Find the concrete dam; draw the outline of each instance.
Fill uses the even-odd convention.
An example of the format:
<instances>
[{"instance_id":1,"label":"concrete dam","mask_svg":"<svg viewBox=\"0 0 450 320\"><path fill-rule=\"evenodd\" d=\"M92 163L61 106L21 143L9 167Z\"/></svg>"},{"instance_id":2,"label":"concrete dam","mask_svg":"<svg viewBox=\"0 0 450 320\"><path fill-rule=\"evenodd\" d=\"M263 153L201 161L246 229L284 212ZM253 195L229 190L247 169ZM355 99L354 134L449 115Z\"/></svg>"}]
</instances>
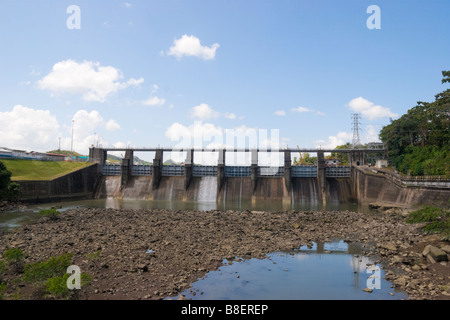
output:
<instances>
[{"instance_id":1,"label":"concrete dam","mask_svg":"<svg viewBox=\"0 0 450 320\"><path fill-rule=\"evenodd\" d=\"M133 163L133 150L125 150L125 156L120 165L109 165L105 163L107 150L93 148L90 155L99 164L100 180L95 191L94 198L108 198L198 202L214 202L251 203L268 201L287 204L298 203L324 204L329 203L345 203L355 200L351 179L351 166L325 167L324 150L318 151L318 165L292 166L291 161L290 150L284 151L284 166L274 167L258 166L258 150L248 150L251 154L251 166L235 166L225 165L225 150L218 150L218 162L217 166L194 165L193 159L194 149L187 150L187 156L184 165L162 165L164 149L156 149L155 158L152 165L137 165Z\"/></svg>"}]
</instances>

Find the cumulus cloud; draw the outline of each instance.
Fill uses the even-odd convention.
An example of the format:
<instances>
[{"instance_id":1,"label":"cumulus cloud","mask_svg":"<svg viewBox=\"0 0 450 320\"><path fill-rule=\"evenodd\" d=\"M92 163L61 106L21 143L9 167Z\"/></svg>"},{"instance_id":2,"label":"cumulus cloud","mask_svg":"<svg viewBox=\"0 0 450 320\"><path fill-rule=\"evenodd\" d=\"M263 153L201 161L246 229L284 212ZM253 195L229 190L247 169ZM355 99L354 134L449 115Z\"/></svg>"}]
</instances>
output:
<instances>
[{"instance_id":1,"label":"cumulus cloud","mask_svg":"<svg viewBox=\"0 0 450 320\"><path fill-rule=\"evenodd\" d=\"M295 108L291 108L291 111L299 113L316 113L316 114L321 116L325 116L325 113L321 111L318 111L301 106Z\"/></svg>"},{"instance_id":2,"label":"cumulus cloud","mask_svg":"<svg viewBox=\"0 0 450 320\"><path fill-rule=\"evenodd\" d=\"M106 123L106 126L105 126L108 131L112 131L119 130L121 127L120 126L115 120L111 119Z\"/></svg>"},{"instance_id":3,"label":"cumulus cloud","mask_svg":"<svg viewBox=\"0 0 450 320\"><path fill-rule=\"evenodd\" d=\"M285 116L286 114L287 113L283 110L278 110L274 112L275 115L280 116Z\"/></svg>"},{"instance_id":4,"label":"cumulus cloud","mask_svg":"<svg viewBox=\"0 0 450 320\"><path fill-rule=\"evenodd\" d=\"M72 149L83 154L88 154L89 147L93 144L97 144L101 138L103 147L111 144L101 136L103 131L111 131L120 129L120 125L115 120L111 119L107 121L95 110L89 112L85 110L78 110L74 115L69 123L61 124L53 114L48 110L39 110L19 105L15 105L11 111L0 112L0 146L16 149L45 152L51 150L57 149L61 142L61 149L68 150ZM72 131L73 133L73 146L72 143Z\"/></svg>"},{"instance_id":5,"label":"cumulus cloud","mask_svg":"<svg viewBox=\"0 0 450 320\"><path fill-rule=\"evenodd\" d=\"M59 125L56 117L47 110L36 110L20 105L15 105L11 111L0 112L0 136L1 146L16 149L43 151L47 151L53 147L57 146L58 141Z\"/></svg>"},{"instance_id":6,"label":"cumulus cloud","mask_svg":"<svg viewBox=\"0 0 450 320\"><path fill-rule=\"evenodd\" d=\"M142 102L143 105L152 106L159 106L164 105L166 101L164 98L161 98L153 95L158 91L159 87L157 84L153 84L152 88L151 93L152 96Z\"/></svg>"},{"instance_id":7,"label":"cumulus cloud","mask_svg":"<svg viewBox=\"0 0 450 320\"><path fill-rule=\"evenodd\" d=\"M340 145L343 145L349 142L351 143L353 136L353 134L349 132L338 132L337 135L333 136L329 136L327 140L322 140L316 141L316 148L329 149L333 149Z\"/></svg>"},{"instance_id":8,"label":"cumulus cloud","mask_svg":"<svg viewBox=\"0 0 450 320\"><path fill-rule=\"evenodd\" d=\"M360 113L367 119L372 120L379 118L383 118L388 117L394 118L398 116L398 114L393 113L389 108L378 105L376 105L372 102L367 100L362 97L352 99L348 104L348 107L355 112Z\"/></svg>"},{"instance_id":9,"label":"cumulus cloud","mask_svg":"<svg viewBox=\"0 0 450 320\"><path fill-rule=\"evenodd\" d=\"M203 120L208 119L215 118L219 117L220 113L214 110L208 105L204 103L200 104L201 105L196 106L191 109L191 116L198 119Z\"/></svg>"},{"instance_id":10,"label":"cumulus cloud","mask_svg":"<svg viewBox=\"0 0 450 320\"><path fill-rule=\"evenodd\" d=\"M208 104L203 103L199 105L192 108L191 108L190 112L190 116L193 118L200 120L205 120L218 118L223 116L224 118L232 120L236 119L237 117L235 113L226 112L222 113L215 110L208 105Z\"/></svg>"},{"instance_id":11,"label":"cumulus cloud","mask_svg":"<svg viewBox=\"0 0 450 320\"><path fill-rule=\"evenodd\" d=\"M164 105L166 101L164 98L160 98L156 96L152 96L142 102L145 105L149 106L153 106Z\"/></svg>"},{"instance_id":12,"label":"cumulus cloud","mask_svg":"<svg viewBox=\"0 0 450 320\"><path fill-rule=\"evenodd\" d=\"M83 99L87 101L91 101L104 102L108 96L118 91L126 88L130 86L139 86L144 80L143 78L137 79L132 78L124 82L119 81L124 78L119 70L111 66L102 66L97 62L87 61L79 62L69 59L57 63L53 66L52 71L38 82L38 87L44 90L48 90L55 94L62 93L81 94Z\"/></svg>"},{"instance_id":13,"label":"cumulus cloud","mask_svg":"<svg viewBox=\"0 0 450 320\"><path fill-rule=\"evenodd\" d=\"M225 118L230 119L236 119L236 115L233 113L231 113L225 112L224 115Z\"/></svg>"},{"instance_id":14,"label":"cumulus cloud","mask_svg":"<svg viewBox=\"0 0 450 320\"><path fill-rule=\"evenodd\" d=\"M301 106L298 107L290 109L293 110L291 111L302 113L307 112L311 112L313 111L309 109Z\"/></svg>"},{"instance_id":15,"label":"cumulus cloud","mask_svg":"<svg viewBox=\"0 0 450 320\"><path fill-rule=\"evenodd\" d=\"M189 36L185 34L180 39L175 39L173 45L169 49L167 53L168 55L175 56L178 60L185 56L194 56L204 60L213 60L215 57L216 51L219 46L220 45L216 43L210 46L211 47L201 45L200 39L192 35Z\"/></svg>"}]
</instances>

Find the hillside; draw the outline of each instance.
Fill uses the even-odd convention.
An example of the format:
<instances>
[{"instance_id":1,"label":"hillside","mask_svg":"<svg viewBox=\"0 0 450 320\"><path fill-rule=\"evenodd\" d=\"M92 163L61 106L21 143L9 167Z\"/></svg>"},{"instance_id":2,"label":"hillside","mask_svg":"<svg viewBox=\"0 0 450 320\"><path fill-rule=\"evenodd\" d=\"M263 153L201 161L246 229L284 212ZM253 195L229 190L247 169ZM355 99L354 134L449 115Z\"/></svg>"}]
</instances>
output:
<instances>
[{"instance_id":1,"label":"hillside","mask_svg":"<svg viewBox=\"0 0 450 320\"><path fill-rule=\"evenodd\" d=\"M56 162L50 161L28 160L16 159L10 159L6 160L1 160L9 171L12 173L11 180L51 180L63 175L91 165L91 163L81 162L68 162L58 161Z\"/></svg>"},{"instance_id":2,"label":"hillside","mask_svg":"<svg viewBox=\"0 0 450 320\"><path fill-rule=\"evenodd\" d=\"M408 110L408 112L382 129L380 133L380 138L388 148L389 156L392 160L393 165L402 173L416 176L427 175L443 175L450 176L450 88L445 91L434 96L436 101L430 102L418 102L416 106ZM442 71L443 78L442 83L450 83L450 71Z\"/></svg>"}]
</instances>

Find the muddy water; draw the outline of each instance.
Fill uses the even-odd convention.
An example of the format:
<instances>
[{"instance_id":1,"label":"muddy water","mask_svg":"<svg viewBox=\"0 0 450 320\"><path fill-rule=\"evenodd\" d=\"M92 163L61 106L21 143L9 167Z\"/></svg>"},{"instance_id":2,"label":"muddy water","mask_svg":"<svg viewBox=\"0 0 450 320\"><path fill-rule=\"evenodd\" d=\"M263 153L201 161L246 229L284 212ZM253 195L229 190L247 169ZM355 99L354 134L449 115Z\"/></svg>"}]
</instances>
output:
<instances>
[{"instance_id":1,"label":"muddy water","mask_svg":"<svg viewBox=\"0 0 450 320\"><path fill-rule=\"evenodd\" d=\"M277 252L268 254L266 259L259 259L224 261L224 265L217 270L209 273L203 278L193 283L191 288L182 293L187 299L196 300L336 300L396 300L407 299L407 295L403 292L393 291L392 284L385 280L383 269L368 258L358 254L356 248L350 248L341 239L333 242L304 247L292 252ZM363 291L366 287L373 290L371 292Z\"/></svg>"}]
</instances>

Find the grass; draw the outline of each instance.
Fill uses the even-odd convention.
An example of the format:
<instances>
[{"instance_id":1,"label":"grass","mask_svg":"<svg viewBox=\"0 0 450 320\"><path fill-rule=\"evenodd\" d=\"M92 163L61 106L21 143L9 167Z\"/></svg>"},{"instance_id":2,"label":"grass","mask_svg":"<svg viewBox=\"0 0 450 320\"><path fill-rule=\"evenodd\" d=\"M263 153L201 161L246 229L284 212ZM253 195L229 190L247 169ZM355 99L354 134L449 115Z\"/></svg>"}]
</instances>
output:
<instances>
[{"instance_id":1,"label":"grass","mask_svg":"<svg viewBox=\"0 0 450 320\"><path fill-rule=\"evenodd\" d=\"M81 162L61 162L31 160L13 159L8 159L6 160L1 160L9 171L12 173L11 179L12 181L29 180L51 180L69 173L91 165L91 163Z\"/></svg>"},{"instance_id":2,"label":"grass","mask_svg":"<svg viewBox=\"0 0 450 320\"><path fill-rule=\"evenodd\" d=\"M450 240L450 211L448 210L431 206L425 206L422 208L417 210L410 213L407 218L405 222L412 223L425 223L425 227L423 228L423 232L427 234L436 233L441 234L445 240Z\"/></svg>"}]
</instances>

